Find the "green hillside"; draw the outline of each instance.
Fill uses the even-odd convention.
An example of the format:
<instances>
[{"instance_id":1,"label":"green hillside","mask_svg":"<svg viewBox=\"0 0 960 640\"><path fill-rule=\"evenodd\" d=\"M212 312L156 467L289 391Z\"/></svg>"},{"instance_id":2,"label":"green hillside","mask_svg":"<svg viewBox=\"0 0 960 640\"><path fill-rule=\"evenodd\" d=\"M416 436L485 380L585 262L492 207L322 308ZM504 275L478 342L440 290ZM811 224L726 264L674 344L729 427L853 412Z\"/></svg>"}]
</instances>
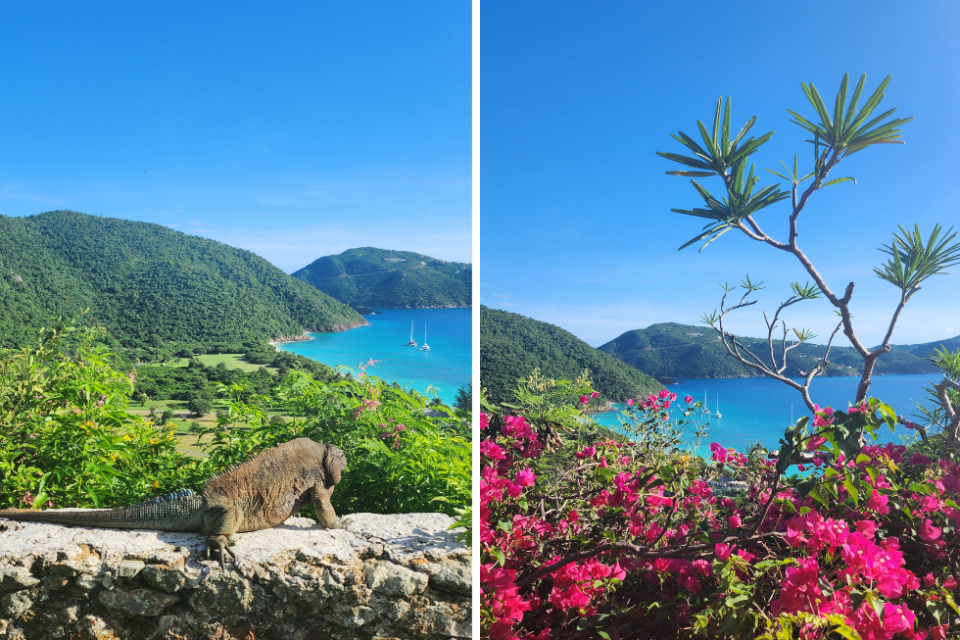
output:
<instances>
[{"instance_id":1,"label":"green hillside","mask_svg":"<svg viewBox=\"0 0 960 640\"><path fill-rule=\"evenodd\" d=\"M202 342L255 340L259 341L311 331L341 330L367 323L356 311L294 278L250 252L207 239L187 235L160 225L94 216L70 211L55 211L28 217L0 217L0 346L21 345L54 315L71 315L83 307L91 308L87 320L101 322L123 346L148 342Z\"/></svg>"},{"instance_id":2,"label":"green hillside","mask_svg":"<svg viewBox=\"0 0 960 640\"><path fill-rule=\"evenodd\" d=\"M712 328L674 323L659 323L646 328L629 331L603 345L599 349L659 379L676 378L715 378L760 376L759 372L743 365L728 355L717 334ZM932 373L938 370L924 358L939 342L913 346L909 350L898 347L878 359L875 371L880 374L907 373ZM843 345L846 338L839 334L831 351L826 375L855 375L862 366L862 357L851 347ZM787 357L787 375L795 375L809 371L823 355L824 347L820 345L804 344L790 351ZM738 340L764 361L769 362L769 350L765 339L738 337ZM942 342L945 346L959 340L953 339ZM779 350L776 356L780 362Z\"/></svg>"},{"instance_id":3,"label":"green hillside","mask_svg":"<svg viewBox=\"0 0 960 640\"><path fill-rule=\"evenodd\" d=\"M466 307L472 304L471 285L472 269L470 264L444 261L413 252L394 251L366 247L348 250L338 255L323 257L291 274L351 307L398 308L425 308Z\"/></svg>"},{"instance_id":4,"label":"green hillside","mask_svg":"<svg viewBox=\"0 0 960 640\"><path fill-rule=\"evenodd\" d=\"M538 366L546 378L575 379L586 368L591 371L594 388L610 401L622 401L631 397L644 396L663 387L658 382L647 375L594 348L561 328L516 314L480 306L481 386L488 390L491 400L498 402L512 399L510 392L521 378L526 378Z\"/></svg>"}]
</instances>

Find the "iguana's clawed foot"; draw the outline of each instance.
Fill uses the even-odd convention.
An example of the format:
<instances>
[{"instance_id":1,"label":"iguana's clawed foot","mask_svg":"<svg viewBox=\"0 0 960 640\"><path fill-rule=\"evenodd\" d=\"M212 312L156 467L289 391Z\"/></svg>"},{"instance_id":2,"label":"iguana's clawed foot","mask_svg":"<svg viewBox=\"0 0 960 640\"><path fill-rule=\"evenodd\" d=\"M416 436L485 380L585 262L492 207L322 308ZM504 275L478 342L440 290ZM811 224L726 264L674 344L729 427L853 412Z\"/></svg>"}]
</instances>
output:
<instances>
[{"instance_id":1,"label":"iguana's clawed foot","mask_svg":"<svg viewBox=\"0 0 960 640\"><path fill-rule=\"evenodd\" d=\"M206 556L209 561L211 549L216 550L220 561L222 571L225 571L225 557L228 556L235 562L236 558L235 554L228 548L234 544L232 539L222 535L217 535L213 536L209 536L206 543Z\"/></svg>"}]
</instances>

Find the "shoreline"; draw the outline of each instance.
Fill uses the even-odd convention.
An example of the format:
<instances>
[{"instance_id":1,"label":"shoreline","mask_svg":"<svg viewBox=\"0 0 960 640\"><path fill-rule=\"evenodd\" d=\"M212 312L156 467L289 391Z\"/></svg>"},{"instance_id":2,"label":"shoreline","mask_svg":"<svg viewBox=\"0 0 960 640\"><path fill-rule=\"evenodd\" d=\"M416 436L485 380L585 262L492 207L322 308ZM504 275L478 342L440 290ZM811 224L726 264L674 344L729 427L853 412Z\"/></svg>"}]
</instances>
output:
<instances>
[{"instance_id":1,"label":"shoreline","mask_svg":"<svg viewBox=\"0 0 960 640\"><path fill-rule=\"evenodd\" d=\"M371 323L361 316L361 321L357 323L349 325L339 324L325 330L316 330L304 329L301 334L294 336L279 336L268 341L268 344L272 346L278 351L280 351L279 346L280 344L311 341L315 339L308 334L313 333L339 333L366 326L370 326Z\"/></svg>"}]
</instances>

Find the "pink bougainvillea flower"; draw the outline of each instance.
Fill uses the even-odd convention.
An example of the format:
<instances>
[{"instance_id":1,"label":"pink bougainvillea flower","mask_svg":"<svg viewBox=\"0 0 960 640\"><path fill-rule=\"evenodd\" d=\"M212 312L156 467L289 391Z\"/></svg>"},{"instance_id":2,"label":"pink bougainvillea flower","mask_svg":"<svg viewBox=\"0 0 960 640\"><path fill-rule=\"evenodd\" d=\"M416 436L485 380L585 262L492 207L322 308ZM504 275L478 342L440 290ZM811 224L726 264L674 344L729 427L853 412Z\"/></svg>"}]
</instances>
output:
<instances>
[{"instance_id":1,"label":"pink bougainvillea flower","mask_svg":"<svg viewBox=\"0 0 960 640\"><path fill-rule=\"evenodd\" d=\"M599 397L599 393L597 392L592 392L589 396L593 399L595 399Z\"/></svg>"},{"instance_id":2,"label":"pink bougainvillea flower","mask_svg":"<svg viewBox=\"0 0 960 640\"><path fill-rule=\"evenodd\" d=\"M806 451L814 451L816 450L827 441L825 437L816 435L810 437L807 441L806 447Z\"/></svg>"},{"instance_id":3,"label":"pink bougainvillea flower","mask_svg":"<svg viewBox=\"0 0 960 640\"><path fill-rule=\"evenodd\" d=\"M575 453L576 458L581 459L589 458L593 457L596 452L596 448L593 445L585 447L582 451Z\"/></svg>"},{"instance_id":4,"label":"pink bougainvillea flower","mask_svg":"<svg viewBox=\"0 0 960 640\"><path fill-rule=\"evenodd\" d=\"M717 462L722 463L726 462L727 458L728 450L724 448L720 445L715 442L709 445L710 450L712 453L712 459Z\"/></svg>"},{"instance_id":5,"label":"pink bougainvillea flower","mask_svg":"<svg viewBox=\"0 0 960 640\"><path fill-rule=\"evenodd\" d=\"M634 403L634 399L632 398L628 398L626 402L627 405L629 406L633 406Z\"/></svg>"},{"instance_id":6,"label":"pink bougainvillea flower","mask_svg":"<svg viewBox=\"0 0 960 640\"><path fill-rule=\"evenodd\" d=\"M520 486L531 487L535 485L535 476L529 468L523 468L516 473L514 482Z\"/></svg>"},{"instance_id":7,"label":"pink bougainvillea flower","mask_svg":"<svg viewBox=\"0 0 960 640\"><path fill-rule=\"evenodd\" d=\"M924 519L919 528L919 534L920 538L928 542L935 540L941 536L941 529L932 525L931 519Z\"/></svg>"},{"instance_id":8,"label":"pink bougainvillea flower","mask_svg":"<svg viewBox=\"0 0 960 640\"><path fill-rule=\"evenodd\" d=\"M690 395L686 395L688 396L685 396L684 400L688 405L693 403L694 401L693 397Z\"/></svg>"},{"instance_id":9,"label":"pink bougainvillea flower","mask_svg":"<svg viewBox=\"0 0 960 640\"><path fill-rule=\"evenodd\" d=\"M580 402L582 406L586 406L589 402L589 398L585 395L581 395L580 398Z\"/></svg>"}]
</instances>

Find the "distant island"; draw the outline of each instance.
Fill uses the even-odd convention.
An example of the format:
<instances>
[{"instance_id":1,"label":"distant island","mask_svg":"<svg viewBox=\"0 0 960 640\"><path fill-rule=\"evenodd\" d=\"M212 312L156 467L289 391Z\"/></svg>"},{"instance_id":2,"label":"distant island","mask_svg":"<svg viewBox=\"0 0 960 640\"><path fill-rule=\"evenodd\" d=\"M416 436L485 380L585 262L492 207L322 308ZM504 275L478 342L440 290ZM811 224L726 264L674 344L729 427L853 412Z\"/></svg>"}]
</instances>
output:
<instances>
[{"instance_id":1,"label":"distant island","mask_svg":"<svg viewBox=\"0 0 960 640\"><path fill-rule=\"evenodd\" d=\"M617 401L647 393L679 379L760 377L759 373L728 356L716 332L709 327L671 323L660 323L626 332L596 349L557 326L516 314L481 306L481 384L497 402L508 400L509 391L515 387L517 379L526 377L538 366L547 377L572 379L587 367L593 374L596 388L610 401ZM878 359L875 370L877 375L931 373L940 371L926 359L938 348L953 350L960 348L960 336L922 344L893 345L892 350ZM858 376L863 360L852 347L834 344L824 376ZM793 376L805 374L821 359L825 349L824 345L804 344L788 352L786 374ZM762 358L767 358L769 350L765 339L738 336L738 340Z\"/></svg>"},{"instance_id":2,"label":"distant island","mask_svg":"<svg viewBox=\"0 0 960 640\"><path fill-rule=\"evenodd\" d=\"M744 365L728 355L716 332L712 328L674 323L657 323L646 328L627 331L608 343L601 345L599 349L648 374L662 380L669 378L725 378L762 376L759 372ZM938 347L953 349L960 348L960 336L941 341L914 345L894 345L892 351L878 358L875 370L877 374L899 374L934 373L939 370L926 359ZM823 375L832 376L859 375L863 358L851 347L843 345L845 338L840 334L830 352L828 367ZM790 351L787 357L787 374L794 377L808 371L823 357L825 346L806 343ZM738 340L765 361L769 359L766 339L738 336Z\"/></svg>"},{"instance_id":3,"label":"distant island","mask_svg":"<svg viewBox=\"0 0 960 640\"><path fill-rule=\"evenodd\" d=\"M294 277L306 282L339 301L356 309L387 308L432 308L469 307L472 303L472 267L469 263L450 262L413 252L387 250L369 247L346 250L338 255L321 257L309 265L293 273Z\"/></svg>"},{"instance_id":4,"label":"distant island","mask_svg":"<svg viewBox=\"0 0 960 640\"><path fill-rule=\"evenodd\" d=\"M661 384L646 374L589 345L557 326L516 314L480 306L481 385L494 403L513 400L510 391L516 387L518 379L526 378L538 367L546 378L575 379L586 369L590 370L594 387L606 400L615 402L637 397L643 397L662 388Z\"/></svg>"},{"instance_id":5,"label":"distant island","mask_svg":"<svg viewBox=\"0 0 960 640\"><path fill-rule=\"evenodd\" d=\"M161 225L88 215L72 211L55 211L27 217L0 216L0 346L15 347L35 338L38 328L48 325L51 315L74 316L82 307L91 309L84 321L103 324L115 345L136 351L181 345L231 343L228 350L249 349L255 344L264 346L271 339L288 339L309 332L338 331L369 324L357 311L286 273L255 254L208 239L188 235Z\"/></svg>"}]
</instances>

